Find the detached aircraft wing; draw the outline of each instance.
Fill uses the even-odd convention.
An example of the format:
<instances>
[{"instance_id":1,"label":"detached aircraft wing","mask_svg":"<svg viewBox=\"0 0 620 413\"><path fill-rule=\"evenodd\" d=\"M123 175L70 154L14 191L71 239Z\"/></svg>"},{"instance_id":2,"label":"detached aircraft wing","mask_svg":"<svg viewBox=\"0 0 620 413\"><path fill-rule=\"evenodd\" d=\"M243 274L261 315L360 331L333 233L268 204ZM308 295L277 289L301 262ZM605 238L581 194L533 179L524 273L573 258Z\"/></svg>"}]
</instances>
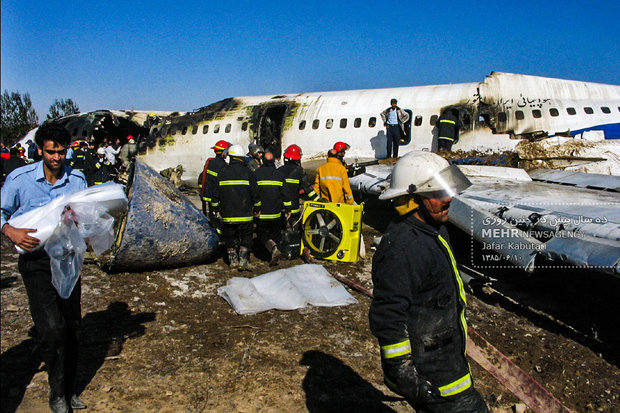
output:
<instances>
[{"instance_id":1,"label":"detached aircraft wing","mask_svg":"<svg viewBox=\"0 0 620 413\"><path fill-rule=\"evenodd\" d=\"M570 268L583 267L604 273L620 276L620 176L614 176L554 170L536 170L528 173L521 169L489 166L459 166L474 184L453 200L450 210L450 220L456 227L469 234L482 245L481 251L472 256L470 265L476 268L493 268L502 264L496 261L501 257L528 272L533 272L539 265ZM352 188L363 193L378 195L389 187L390 165L380 165L376 167L368 167L366 172L350 179Z\"/></svg>"}]
</instances>

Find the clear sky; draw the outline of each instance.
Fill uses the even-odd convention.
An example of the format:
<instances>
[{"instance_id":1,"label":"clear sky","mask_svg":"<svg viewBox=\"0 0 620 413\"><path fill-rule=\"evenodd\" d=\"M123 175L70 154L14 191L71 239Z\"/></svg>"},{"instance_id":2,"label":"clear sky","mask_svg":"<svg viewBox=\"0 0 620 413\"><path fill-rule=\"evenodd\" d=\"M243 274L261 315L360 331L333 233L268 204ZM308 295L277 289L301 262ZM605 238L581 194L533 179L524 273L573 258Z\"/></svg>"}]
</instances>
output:
<instances>
[{"instance_id":1,"label":"clear sky","mask_svg":"<svg viewBox=\"0 0 620 413\"><path fill-rule=\"evenodd\" d=\"M603 0L596 2L574 1L403 1L397 2L339 1L159 1L139 2L111 0L104 2L83 1L1 0L1 90L29 92L41 121L55 99L73 98L82 111L104 109L169 110L189 111L227 97L332 90L377 88L481 81L493 70L620 85L620 1Z\"/></svg>"}]
</instances>

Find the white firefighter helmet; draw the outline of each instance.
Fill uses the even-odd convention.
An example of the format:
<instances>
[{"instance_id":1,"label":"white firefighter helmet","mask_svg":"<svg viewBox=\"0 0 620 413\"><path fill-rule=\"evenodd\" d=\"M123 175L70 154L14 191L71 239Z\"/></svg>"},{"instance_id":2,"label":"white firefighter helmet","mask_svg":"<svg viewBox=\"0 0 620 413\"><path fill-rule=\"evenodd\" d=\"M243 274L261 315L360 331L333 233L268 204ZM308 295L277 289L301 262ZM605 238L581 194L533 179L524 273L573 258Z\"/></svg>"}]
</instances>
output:
<instances>
[{"instance_id":1,"label":"white firefighter helmet","mask_svg":"<svg viewBox=\"0 0 620 413\"><path fill-rule=\"evenodd\" d=\"M423 196L440 198L448 196L453 197L468 187L472 184L456 165L450 165L447 160L434 153L426 151L411 151L399 159L392 170L390 188L380 195L378 199L392 199L402 195L411 194L419 194Z\"/></svg>"},{"instance_id":2,"label":"white firefighter helmet","mask_svg":"<svg viewBox=\"0 0 620 413\"><path fill-rule=\"evenodd\" d=\"M97 154L100 155L106 155L106 152L104 148L101 147L97 149Z\"/></svg>"},{"instance_id":3,"label":"white firefighter helmet","mask_svg":"<svg viewBox=\"0 0 620 413\"><path fill-rule=\"evenodd\" d=\"M238 144L237 144L230 146L227 151L228 156L241 158L246 156L246 153L242 146Z\"/></svg>"}]
</instances>

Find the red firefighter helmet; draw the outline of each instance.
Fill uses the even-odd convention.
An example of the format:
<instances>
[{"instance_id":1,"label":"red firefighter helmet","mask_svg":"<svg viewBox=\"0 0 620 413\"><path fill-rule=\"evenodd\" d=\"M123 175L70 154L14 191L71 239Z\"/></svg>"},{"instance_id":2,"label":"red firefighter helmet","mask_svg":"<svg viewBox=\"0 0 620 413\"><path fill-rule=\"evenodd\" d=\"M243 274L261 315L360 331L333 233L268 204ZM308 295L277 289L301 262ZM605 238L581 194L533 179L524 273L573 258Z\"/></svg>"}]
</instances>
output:
<instances>
[{"instance_id":1,"label":"red firefighter helmet","mask_svg":"<svg viewBox=\"0 0 620 413\"><path fill-rule=\"evenodd\" d=\"M350 147L347 143L339 141L335 143L333 149L337 151L338 152L345 151L350 149Z\"/></svg>"},{"instance_id":2,"label":"red firefighter helmet","mask_svg":"<svg viewBox=\"0 0 620 413\"><path fill-rule=\"evenodd\" d=\"M231 144L228 142L224 140L219 140L211 149L215 150L216 151L222 151L228 148Z\"/></svg>"},{"instance_id":3,"label":"red firefighter helmet","mask_svg":"<svg viewBox=\"0 0 620 413\"><path fill-rule=\"evenodd\" d=\"M300 147L297 145L293 144L289 146L288 146L285 151L284 153L284 157L288 159L296 160L300 160L302 155L302 151Z\"/></svg>"},{"instance_id":4,"label":"red firefighter helmet","mask_svg":"<svg viewBox=\"0 0 620 413\"><path fill-rule=\"evenodd\" d=\"M78 141L74 141L71 145L72 148L80 147L80 142Z\"/></svg>"}]
</instances>

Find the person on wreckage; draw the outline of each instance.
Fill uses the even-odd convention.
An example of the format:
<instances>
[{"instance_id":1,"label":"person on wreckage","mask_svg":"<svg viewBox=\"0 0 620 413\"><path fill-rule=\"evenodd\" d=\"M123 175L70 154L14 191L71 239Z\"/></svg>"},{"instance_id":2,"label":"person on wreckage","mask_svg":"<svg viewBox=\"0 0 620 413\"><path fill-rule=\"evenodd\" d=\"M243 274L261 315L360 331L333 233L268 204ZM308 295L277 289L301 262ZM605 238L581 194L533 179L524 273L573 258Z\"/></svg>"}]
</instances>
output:
<instances>
[{"instance_id":1,"label":"person on wreckage","mask_svg":"<svg viewBox=\"0 0 620 413\"><path fill-rule=\"evenodd\" d=\"M374 296L369 312L370 330L378 338L385 383L389 388L406 399L417 412L461 412L482 413L490 411L474 386L466 355L466 322L465 318L466 296L445 226L452 197L472 184L455 165L449 165L445 159L431 152L413 151L404 156L396 163L392 173L391 187L378 198L392 200L399 217L389 225L373 258L372 269Z\"/></svg>"}]
</instances>

